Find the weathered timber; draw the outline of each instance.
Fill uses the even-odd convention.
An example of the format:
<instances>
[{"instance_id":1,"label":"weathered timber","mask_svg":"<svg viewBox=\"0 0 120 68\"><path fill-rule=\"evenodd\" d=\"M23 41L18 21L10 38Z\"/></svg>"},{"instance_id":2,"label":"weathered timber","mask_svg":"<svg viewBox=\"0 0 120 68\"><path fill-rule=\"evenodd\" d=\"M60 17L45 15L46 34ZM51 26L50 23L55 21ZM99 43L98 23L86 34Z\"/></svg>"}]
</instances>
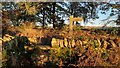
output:
<instances>
[{"instance_id":1,"label":"weathered timber","mask_svg":"<svg viewBox=\"0 0 120 68\"><path fill-rule=\"evenodd\" d=\"M81 17L76 17L70 16L70 21L69 28L71 32L73 29L73 22L78 21L82 21L84 19Z\"/></svg>"}]
</instances>

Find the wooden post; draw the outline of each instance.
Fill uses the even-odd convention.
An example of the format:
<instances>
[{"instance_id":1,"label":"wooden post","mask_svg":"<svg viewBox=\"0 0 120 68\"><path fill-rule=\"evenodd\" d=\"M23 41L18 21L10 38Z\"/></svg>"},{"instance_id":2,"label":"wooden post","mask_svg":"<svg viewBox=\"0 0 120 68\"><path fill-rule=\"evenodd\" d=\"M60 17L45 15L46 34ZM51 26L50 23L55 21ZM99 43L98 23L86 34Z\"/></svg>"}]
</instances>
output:
<instances>
[{"instance_id":1,"label":"wooden post","mask_svg":"<svg viewBox=\"0 0 120 68\"><path fill-rule=\"evenodd\" d=\"M70 16L70 20L69 29L70 29L69 34L72 39L73 35L73 16Z\"/></svg>"},{"instance_id":2,"label":"wooden post","mask_svg":"<svg viewBox=\"0 0 120 68\"><path fill-rule=\"evenodd\" d=\"M73 16L70 16L70 21L69 28L71 32L73 29Z\"/></svg>"},{"instance_id":3,"label":"wooden post","mask_svg":"<svg viewBox=\"0 0 120 68\"><path fill-rule=\"evenodd\" d=\"M75 18L72 16L70 16L70 21L69 28L71 32L73 29L73 22L76 21L82 21L84 19L81 17L75 17Z\"/></svg>"},{"instance_id":4,"label":"wooden post","mask_svg":"<svg viewBox=\"0 0 120 68\"><path fill-rule=\"evenodd\" d=\"M82 21L84 19L81 17L75 17L75 18L72 16L70 16L70 20L69 29L70 29L69 33L72 38L73 32L73 22L76 21Z\"/></svg>"}]
</instances>

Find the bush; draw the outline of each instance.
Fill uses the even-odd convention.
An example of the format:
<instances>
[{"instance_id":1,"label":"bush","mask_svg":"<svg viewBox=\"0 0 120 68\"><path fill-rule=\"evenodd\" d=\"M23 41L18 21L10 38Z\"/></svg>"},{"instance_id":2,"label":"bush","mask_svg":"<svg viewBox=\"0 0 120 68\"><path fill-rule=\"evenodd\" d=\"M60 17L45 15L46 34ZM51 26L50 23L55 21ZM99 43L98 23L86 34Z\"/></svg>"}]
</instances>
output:
<instances>
[{"instance_id":1,"label":"bush","mask_svg":"<svg viewBox=\"0 0 120 68\"><path fill-rule=\"evenodd\" d=\"M3 60L6 60L2 62L4 63L3 66L3 67L18 66L27 66L32 64L33 66L32 60L31 62L31 57L33 53L34 49L34 47L32 47L28 39L26 38L28 37L21 36L23 37L16 36L15 38L11 40L4 43L3 44L3 57L4 55Z\"/></svg>"}]
</instances>

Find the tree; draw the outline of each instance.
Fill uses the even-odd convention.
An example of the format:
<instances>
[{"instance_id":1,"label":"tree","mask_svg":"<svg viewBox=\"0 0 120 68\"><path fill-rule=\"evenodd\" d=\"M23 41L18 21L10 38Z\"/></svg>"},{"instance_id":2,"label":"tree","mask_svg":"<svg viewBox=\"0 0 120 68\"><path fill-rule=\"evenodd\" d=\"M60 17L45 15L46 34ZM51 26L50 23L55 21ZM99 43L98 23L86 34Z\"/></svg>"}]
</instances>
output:
<instances>
[{"instance_id":1,"label":"tree","mask_svg":"<svg viewBox=\"0 0 120 68\"><path fill-rule=\"evenodd\" d=\"M63 18L60 17L64 14L66 13L61 13L67 11L63 8L61 8L63 7L59 5L63 5L63 3L59 3L53 2L54 3L50 2L45 3L46 6L41 9L45 9L43 10L45 11L39 10L40 11L36 14L39 15L41 14L43 17L44 16L45 20L44 18L44 22L49 22L45 24L53 24L53 28L58 27L59 29L59 26L57 25L65 24L61 22L63 22ZM40 13L46 13L43 15L43 14Z\"/></svg>"},{"instance_id":2,"label":"tree","mask_svg":"<svg viewBox=\"0 0 120 68\"><path fill-rule=\"evenodd\" d=\"M104 22L107 21L107 23L105 23L103 27L106 27L110 22L116 22L117 24L120 24L120 17L119 16L120 16L120 13L119 12L120 12L120 9L119 9L120 7L119 6L120 6L120 4L117 4L117 1L116 4L109 4L109 3L104 3L103 5L100 6L100 10L103 10L101 11L102 14L108 14L105 12L110 11L111 12L110 15L106 19L102 20ZM118 17L117 20L110 20L110 18L112 18L113 16L118 15ZM112 10L110 11L110 9ZM110 20L110 21L109 21Z\"/></svg>"},{"instance_id":3,"label":"tree","mask_svg":"<svg viewBox=\"0 0 120 68\"><path fill-rule=\"evenodd\" d=\"M87 20L92 19L96 19L100 18L98 16L98 11L101 10L101 13L105 14L106 11L110 11L108 9L112 8L110 17L117 14L120 15L118 12L119 11L120 11L119 6L120 4L110 4L106 3L90 2L21 2L17 3L11 2L4 2L3 4L2 2L3 8L2 7L3 18L3 22L7 21L7 20L13 24L11 25L18 26L22 23L26 21L35 22L39 22L41 23L43 27L49 24L53 24L53 28L58 27L60 27L58 26L65 23L63 22L65 19L69 19L69 18L72 14L75 17L83 17L86 24L87 22ZM119 16L117 22L119 23ZM113 10L115 9L119 10L118 11ZM98 8L99 7L101 8ZM98 9L100 10L97 10Z\"/></svg>"},{"instance_id":4,"label":"tree","mask_svg":"<svg viewBox=\"0 0 120 68\"><path fill-rule=\"evenodd\" d=\"M87 20L90 19L97 19L98 17L96 8L98 7L99 3L95 2L69 2L67 5L69 6L66 8L70 9L66 12L69 12L67 13L68 17L72 15L75 17L82 17L83 18L85 23L87 23ZM78 24L78 22L75 23Z\"/></svg>"}]
</instances>

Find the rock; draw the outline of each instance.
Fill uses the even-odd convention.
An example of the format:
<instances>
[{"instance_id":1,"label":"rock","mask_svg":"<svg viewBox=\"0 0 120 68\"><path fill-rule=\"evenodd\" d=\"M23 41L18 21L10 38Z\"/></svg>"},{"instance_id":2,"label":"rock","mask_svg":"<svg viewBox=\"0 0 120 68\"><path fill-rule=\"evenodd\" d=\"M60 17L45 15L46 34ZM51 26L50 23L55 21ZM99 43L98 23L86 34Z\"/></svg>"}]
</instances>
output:
<instances>
[{"instance_id":1,"label":"rock","mask_svg":"<svg viewBox=\"0 0 120 68\"><path fill-rule=\"evenodd\" d=\"M64 43L65 47L68 47L68 43L67 38L64 38Z\"/></svg>"},{"instance_id":2,"label":"rock","mask_svg":"<svg viewBox=\"0 0 120 68\"><path fill-rule=\"evenodd\" d=\"M77 40L75 43L76 46L82 46L82 41L81 40Z\"/></svg>"},{"instance_id":3,"label":"rock","mask_svg":"<svg viewBox=\"0 0 120 68\"><path fill-rule=\"evenodd\" d=\"M57 40L54 38L52 38L51 45L52 47L56 47Z\"/></svg>"},{"instance_id":4,"label":"rock","mask_svg":"<svg viewBox=\"0 0 120 68\"><path fill-rule=\"evenodd\" d=\"M79 41L78 39L75 43L76 46L79 46Z\"/></svg>"},{"instance_id":5,"label":"rock","mask_svg":"<svg viewBox=\"0 0 120 68\"><path fill-rule=\"evenodd\" d=\"M60 40L60 47L64 47L63 42L63 40Z\"/></svg>"},{"instance_id":6,"label":"rock","mask_svg":"<svg viewBox=\"0 0 120 68\"><path fill-rule=\"evenodd\" d=\"M56 45L59 46L60 46L60 40L58 39L56 39Z\"/></svg>"},{"instance_id":7,"label":"rock","mask_svg":"<svg viewBox=\"0 0 120 68\"><path fill-rule=\"evenodd\" d=\"M44 45L39 45L38 47L42 50L47 50L52 49L50 46Z\"/></svg>"},{"instance_id":8,"label":"rock","mask_svg":"<svg viewBox=\"0 0 120 68\"><path fill-rule=\"evenodd\" d=\"M75 42L74 38L71 42L71 43L72 46L70 47L74 47L75 46Z\"/></svg>"},{"instance_id":9,"label":"rock","mask_svg":"<svg viewBox=\"0 0 120 68\"><path fill-rule=\"evenodd\" d=\"M4 42L9 41L13 39L14 39L14 37L8 34L4 34L6 35L3 37L3 40Z\"/></svg>"},{"instance_id":10,"label":"rock","mask_svg":"<svg viewBox=\"0 0 120 68\"><path fill-rule=\"evenodd\" d=\"M38 42L37 38L33 37L28 38L29 41L33 43L37 43Z\"/></svg>"},{"instance_id":11,"label":"rock","mask_svg":"<svg viewBox=\"0 0 120 68\"><path fill-rule=\"evenodd\" d=\"M31 51L35 48L32 47L28 47L28 50Z\"/></svg>"},{"instance_id":12,"label":"rock","mask_svg":"<svg viewBox=\"0 0 120 68\"><path fill-rule=\"evenodd\" d=\"M72 40L68 39L68 47L71 47L71 41Z\"/></svg>"}]
</instances>

